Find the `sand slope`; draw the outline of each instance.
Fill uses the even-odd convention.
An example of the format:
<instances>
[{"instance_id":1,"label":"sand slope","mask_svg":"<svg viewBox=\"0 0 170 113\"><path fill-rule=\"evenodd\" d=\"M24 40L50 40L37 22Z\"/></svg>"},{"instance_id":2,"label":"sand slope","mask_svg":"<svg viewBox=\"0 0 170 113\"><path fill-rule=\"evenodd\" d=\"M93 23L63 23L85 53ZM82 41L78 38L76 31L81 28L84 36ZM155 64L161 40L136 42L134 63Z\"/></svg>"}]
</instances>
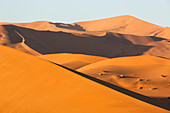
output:
<instances>
[{"instance_id":1,"label":"sand slope","mask_svg":"<svg viewBox=\"0 0 170 113\"><path fill-rule=\"evenodd\" d=\"M168 34L170 33L170 32L169 28L165 27L161 27L150 23L139 19L135 17L127 15L122 15L124 16L120 16L104 19L91 21L87 21L83 22L73 23L73 25L76 24L80 26L87 31L106 31L122 33L127 34L131 34L145 36L155 36L159 37L170 38ZM146 29L143 29L144 28Z\"/></svg>"},{"instance_id":2,"label":"sand slope","mask_svg":"<svg viewBox=\"0 0 170 113\"><path fill-rule=\"evenodd\" d=\"M85 34L92 34L96 35L105 33L106 32L112 32L126 34L130 34L144 36L153 36L166 38L170 39L170 28L168 27L163 27L144 21L132 16L128 15L123 15L121 16L113 17L109 18L91 21L79 22L70 24L60 23L54 23L46 21L40 21L28 23L14 23L0 22L0 25L14 25L22 27L29 28L36 30L51 31L60 31L72 33Z\"/></svg>"},{"instance_id":3,"label":"sand slope","mask_svg":"<svg viewBox=\"0 0 170 113\"><path fill-rule=\"evenodd\" d=\"M40 55L40 54L31 48L27 45L25 43L25 39L17 30L10 28L7 29L2 26L0 26L0 44L3 45L13 48L17 49L24 52L34 55Z\"/></svg>"},{"instance_id":4,"label":"sand slope","mask_svg":"<svg viewBox=\"0 0 170 113\"><path fill-rule=\"evenodd\" d=\"M0 25L13 25L26 28L37 30L46 31L61 31L66 32L77 33L81 34L85 32L80 30L79 31L79 26L74 25L76 26L74 26L70 24L58 23L54 23L47 21L34 21L36 22L24 23L14 23L0 22Z\"/></svg>"},{"instance_id":5,"label":"sand slope","mask_svg":"<svg viewBox=\"0 0 170 113\"><path fill-rule=\"evenodd\" d=\"M150 54L163 57L170 58L170 55L168 54L170 50L170 42L166 39L157 37L149 36L138 36L122 34L108 32L102 36L98 36L83 34L75 34L63 32L41 31L25 28L15 26L11 25L4 25L6 26L1 26L5 31L5 32L1 29L0 34L4 34L1 37L0 43L7 46L24 51L25 52L30 53L35 55L40 54L66 53L83 54L92 55L96 56L109 57L130 56L146 54ZM161 43L166 46L160 46L159 42L160 43ZM22 43L22 48L18 45ZM155 43L154 45L150 43ZM154 50L150 49L154 48ZM161 51L159 51L160 49L161 47Z\"/></svg>"},{"instance_id":6,"label":"sand slope","mask_svg":"<svg viewBox=\"0 0 170 113\"><path fill-rule=\"evenodd\" d=\"M96 64L89 65L87 66L98 65L104 62L104 65L109 65L110 63L114 63L114 65L123 66L132 66L147 65L162 64L170 65L170 60L158 57L147 55L143 55L141 56L125 57L114 58L110 59L95 63ZM139 62L141 61L146 61L144 62Z\"/></svg>"},{"instance_id":7,"label":"sand slope","mask_svg":"<svg viewBox=\"0 0 170 113\"><path fill-rule=\"evenodd\" d=\"M170 69L169 71L170 65L170 60L153 56L145 55L141 56L127 57L115 58L97 62L83 67L77 70L83 73L87 74L118 85L129 89L148 96L157 97L162 97L167 98L170 94ZM125 77L126 78L121 78L117 77L120 75L124 75ZM165 75L167 77L162 77L161 75ZM100 75L101 72L104 75ZM138 88L142 87L142 89ZM102 72L105 71L107 72Z\"/></svg>"},{"instance_id":8,"label":"sand slope","mask_svg":"<svg viewBox=\"0 0 170 113\"><path fill-rule=\"evenodd\" d=\"M95 113L93 112L102 113L106 112L108 113L112 113L113 111L119 113L125 112L128 113L137 113L135 112L141 113L145 112L146 113L155 113L155 111L158 113L168 113L168 111L162 109L146 103L125 95L114 90L108 88L99 84L82 77L74 73L60 67L47 61L42 60L34 56L26 54L16 50L2 46L0 46L1 53L0 54L0 69L1 67L0 74L0 109L1 113L58 113L56 112L63 113Z\"/></svg>"},{"instance_id":9,"label":"sand slope","mask_svg":"<svg viewBox=\"0 0 170 113\"><path fill-rule=\"evenodd\" d=\"M77 69L86 65L88 65L92 63L108 59L109 58L94 56L88 55L78 54L63 53L59 54L53 54L41 55L38 57L54 62L70 68L73 69Z\"/></svg>"}]
</instances>

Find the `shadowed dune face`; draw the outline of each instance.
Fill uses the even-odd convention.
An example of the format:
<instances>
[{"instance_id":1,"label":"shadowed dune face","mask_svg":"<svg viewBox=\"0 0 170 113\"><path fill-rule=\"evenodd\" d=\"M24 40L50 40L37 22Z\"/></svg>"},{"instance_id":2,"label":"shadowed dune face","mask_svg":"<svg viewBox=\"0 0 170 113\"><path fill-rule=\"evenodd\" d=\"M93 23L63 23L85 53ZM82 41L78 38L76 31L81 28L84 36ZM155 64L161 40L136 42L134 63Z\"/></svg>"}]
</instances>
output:
<instances>
[{"instance_id":1,"label":"shadowed dune face","mask_svg":"<svg viewBox=\"0 0 170 113\"><path fill-rule=\"evenodd\" d=\"M6 31L8 32L7 37L8 35L8 40L9 40L11 44L15 44L20 43L23 41L22 37L19 36L16 32L16 30L11 27L5 27Z\"/></svg>"},{"instance_id":2,"label":"shadowed dune face","mask_svg":"<svg viewBox=\"0 0 170 113\"><path fill-rule=\"evenodd\" d=\"M149 50L152 46L145 45L150 42L162 40L163 39L155 37L155 40L153 40L153 37L145 37L146 41L141 41L145 38L143 37L139 37L133 38L136 36L125 35L116 34L110 33L105 34L107 35L102 36L82 35L81 36L63 32L40 31L19 27L10 25L11 26L7 25L6 26L2 26L8 31L6 32L12 32L16 31L24 38L25 42L24 42L27 46L40 53L41 54L62 53L74 53L91 55L108 57L127 56L141 55L142 54ZM14 40L18 41L19 44L21 38L17 36L12 38ZM11 41L10 37L8 40Z\"/></svg>"},{"instance_id":3,"label":"shadowed dune face","mask_svg":"<svg viewBox=\"0 0 170 113\"><path fill-rule=\"evenodd\" d=\"M1 32L0 44L3 45L14 48L27 53L34 55L40 55L39 53L32 49L28 46L25 44L25 39L21 34L11 27L6 27L6 28L2 26L0 26L0 34Z\"/></svg>"},{"instance_id":4,"label":"shadowed dune face","mask_svg":"<svg viewBox=\"0 0 170 113\"><path fill-rule=\"evenodd\" d=\"M0 38L4 35L0 34Z\"/></svg>"},{"instance_id":5,"label":"shadowed dune face","mask_svg":"<svg viewBox=\"0 0 170 113\"><path fill-rule=\"evenodd\" d=\"M145 112L146 113L154 113L155 111L158 113L168 113L168 111L146 103L133 98L94 82L82 77L79 75L69 71L59 66L53 64L49 62L28 54L2 46L0 46L0 68L1 66L0 75L0 109L2 113L48 113L58 113L56 112L65 113L78 113L82 112L89 113L95 113L93 112L102 113L104 112L111 113L114 111L118 113L126 112L127 113L137 113L135 112L141 113Z\"/></svg>"},{"instance_id":6,"label":"shadowed dune face","mask_svg":"<svg viewBox=\"0 0 170 113\"><path fill-rule=\"evenodd\" d=\"M108 57L113 58L111 57L129 56L133 56L145 54L158 56L166 58L170 58L169 52L170 50L170 45L168 39L163 38L154 36L162 36L157 34L168 34L166 33L162 33L162 29L156 32L153 31L159 29L156 27L163 28L143 21L131 16L121 16L117 17L106 19L100 20L87 22L83 22L72 24L53 23L47 22L41 21L43 22L23 23L19 23L12 25L6 25L2 26L6 31L4 37L7 37L0 41L1 44L4 45L21 50L34 55L42 54L65 53L74 53ZM82 27L78 24L86 25L92 29L96 24L101 24L102 26L96 28L101 29L107 29L111 28L115 26L121 26L118 24L126 25L126 27L121 27L121 29L127 29L124 31L131 29L134 33L133 29L137 29L143 32L142 28L152 29L152 32L150 34L154 34L151 36L138 36L127 34L113 33L109 30L104 30L100 32L94 30L91 32L85 31L86 29ZM23 26L28 28L17 27L13 25ZM60 30L65 32L51 32ZM53 31L37 31L38 30L49 30ZM70 29L71 31L66 31ZM71 32L67 34L66 32ZM109 22L114 23L110 24ZM33 29L26 29L31 28ZM168 29L170 28L165 28ZM23 43L21 44L18 43Z\"/></svg>"},{"instance_id":7,"label":"shadowed dune face","mask_svg":"<svg viewBox=\"0 0 170 113\"><path fill-rule=\"evenodd\" d=\"M70 25L72 24L68 24L58 23L52 23L50 24L54 24L56 27L68 29L80 31L85 31L85 29L82 29L84 28L76 24Z\"/></svg>"},{"instance_id":8,"label":"shadowed dune face","mask_svg":"<svg viewBox=\"0 0 170 113\"><path fill-rule=\"evenodd\" d=\"M115 36L119 37L124 38L132 42L133 44L146 45L149 43L154 42L159 42L164 40L167 41L167 39L159 37L149 36L139 36L126 34L113 33Z\"/></svg>"}]
</instances>

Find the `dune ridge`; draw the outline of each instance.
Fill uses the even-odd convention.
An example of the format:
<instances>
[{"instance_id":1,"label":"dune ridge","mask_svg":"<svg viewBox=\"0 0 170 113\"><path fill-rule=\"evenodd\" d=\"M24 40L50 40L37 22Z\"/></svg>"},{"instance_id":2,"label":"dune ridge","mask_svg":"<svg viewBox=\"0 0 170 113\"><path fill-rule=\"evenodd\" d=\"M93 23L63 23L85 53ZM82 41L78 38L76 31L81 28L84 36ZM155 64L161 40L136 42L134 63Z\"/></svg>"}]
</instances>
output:
<instances>
[{"instance_id":1,"label":"dune ridge","mask_svg":"<svg viewBox=\"0 0 170 113\"><path fill-rule=\"evenodd\" d=\"M68 67L75 70L82 67L93 63L96 62L108 59L108 58L96 56L89 55L77 54L63 53L59 53L61 54L54 54L40 55L39 57L50 61L53 62L57 63L64 66Z\"/></svg>"},{"instance_id":2,"label":"dune ridge","mask_svg":"<svg viewBox=\"0 0 170 113\"><path fill-rule=\"evenodd\" d=\"M121 93L101 85L82 77L59 66L53 64L47 61L40 59L36 57L4 46L0 46L1 53L0 54L0 68L1 66L0 75L0 108L1 112L6 113L12 113L10 112L16 113L20 112L25 113L35 113L39 112L44 113L53 113L60 112L64 113L71 112L75 113L84 112L92 113L96 112L101 113L105 112L110 113L114 111L118 113L126 112L129 113L136 113L137 111L140 113L146 112L151 113L154 111L157 111L157 113L168 113L168 111L152 105L146 103L125 95Z\"/></svg>"},{"instance_id":3,"label":"dune ridge","mask_svg":"<svg viewBox=\"0 0 170 113\"><path fill-rule=\"evenodd\" d=\"M127 15L121 15L123 16L118 16L104 19L89 21L80 22L67 24L63 23L55 23L47 21L40 21L28 23L13 23L1 22L0 25L14 25L27 28L46 31L46 30L53 31L60 31L72 33L84 34L100 34L103 32L110 32L126 34L130 34L142 36L150 36L161 37L165 38L170 39L170 28L168 27L163 27L147 22L137 18L133 16Z\"/></svg>"},{"instance_id":4,"label":"dune ridge","mask_svg":"<svg viewBox=\"0 0 170 113\"><path fill-rule=\"evenodd\" d=\"M76 70L89 75L90 75L101 79L106 81L120 86L147 96L154 97L165 98L166 100L170 94L169 88L170 88L168 84L170 84L170 75L169 77L170 71L169 72L170 64L170 60L154 56L146 55L142 55L144 56L124 57L118 58L114 58L93 63L78 69ZM124 78L120 78L119 75L124 75L125 77ZM167 77L162 77L162 75L164 75ZM153 87L154 88L156 89L154 91ZM107 72L102 72L105 71Z\"/></svg>"},{"instance_id":5,"label":"dune ridge","mask_svg":"<svg viewBox=\"0 0 170 113\"><path fill-rule=\"evenodd\" d=\"M148 36L138 36L123 34L113 33L109 32L107 33L103 36L98 36L83 34L80 35L78 34L69 33L60 31L61 32L45 31L40 31L21 27L10 25L1 26L7 31L4 34L2 29L1 33L2 33L9 38L4 38L0 43L7 46L17 49L16 45L22 42L22 39L15 31L19 32L25 40L25 44L32 49L40 54L46 54L63 53L67 53L82 54L98 56L113 58L113 57L128 56L140 55L145 54L149 54L157 56L165 57L166 58L170 58L170 54L166 54L170 51L170 43L167 39L158 37ZM151 44L151 43L155 43L156 44ZM5 40L7 41L2 41ZM161 52L160 50L161 47ZM31 53L34 54L36 53Z\"/></svg>"},{"instance_id":6,"label":"dune ridge","mask_svg":"<svg viewBox=\"0 0 170 113\"><path fill-rule=\"evenodd\" d=\"M127 15L124 15L120 16L114 17L103 19L97 20L74 23L72 24L76 24L82 27L88 31L101 31L116 32L126 34L131 34L143 36L154 36L168 38L169 40L170 36L169 38L170 31L169 28L165 27L163 27L144 21L133 16ZM97 26L99 27L96 27ZM143 29L144 28L146 29Z\"/></svg>"}]
</instances>

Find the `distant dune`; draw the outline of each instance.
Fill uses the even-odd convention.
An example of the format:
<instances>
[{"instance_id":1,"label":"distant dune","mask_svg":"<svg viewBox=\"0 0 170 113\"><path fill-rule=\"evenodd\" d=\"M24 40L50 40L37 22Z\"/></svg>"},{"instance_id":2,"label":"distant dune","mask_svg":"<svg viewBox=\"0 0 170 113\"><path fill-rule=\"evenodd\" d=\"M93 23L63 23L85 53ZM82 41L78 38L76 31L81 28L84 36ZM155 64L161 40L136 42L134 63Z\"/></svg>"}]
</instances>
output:
<instances>
[{"instance_id":1,"label":"distant dune","mask_svg":"<svg viewBox=\"0 0 170 113\"><path fill-rule=\"evenodd\" d=\"M28 23L13 23L1 22L0 25L14 25L22 27L29 28L37 30L40 30L59 31L83 34L83 33L90 34L100 34L103 32L110 32L126 34L130 34L142 36L154 36L159 37L166 38L170 39L170 28L168 27L163 27L144 21L133 16L127 15L122 15L124 16L120 16L103 19L90 21L80 22L68 24L60 23L54 23L46 21L40 21ZM146 29L143 29L144 28Z\"/></svg>"},{"instance_id":2,"label":"distant dune","mask_svg":"<svg viewBox=\"0 0 170 113\"><path fill-rule=\"evenodd\" d=\"M79 54L72 54L66 53L63 53L59 54L54 54L42 55L39 57L56 63L57 63L70 68L73 69L77 69L90 64L100 61L108 59L108 58L96 56L87 55Z\"/></svg>"},{"instance_id":3,"label":"distant dune","mask_svg":"<svg viewBox=\"0 0 170 113\"><path fill-rule=\"evenodd\" d=\"M0 42L3 46L4 45L20 50L34 55L43 54L65 53L83 54L90 55L106 57L110 57L110 58L114 57L125 56L130 56L146 54L151 54L157 56L168 58L170 58L169 51L170 53L170 42L166 39L158 37L148 36L139 36L123 34L113 33L108 32L103 36L99 36L84 34L78 34L62 32L46 31L42 31L25 28L12 25L2 25L0 31L1 29L0 34L2 34ZM164 46L160 46L159 42L162 45L166 45ZM152 44L150 43L154 43L154 45ZM164 51L164 53L161 52Z\"/></svg>"},{"instance_id":4,"label":"distant dune","mask_svg":"<svg viewBox=\"0 0 170 113\"><path fill-rule=\"evenodd\" d=\"M70 25L71 26L70 24L57 23L53 23L48 21L35 21L37 22L23 23L10 23L0 22L0 25L13 25L26 28L37 30L44 31L61 31L65 32L78 33L85 33L80 31L82 30L78 30L78 28L74 27L72 28L66 27Z\"/></svg>"},{"instance_id":5,"label":"distant dune","mask_svg":"<svg viewBox=\"0 0 170 113\"><path fill-rule=\"evenodd\" d=\"M153 97L160 97L167 98L170 94L169 87L170 89L170 69L169 71L170 65L170 60L153 56L145 55L141 56L127 57L116 58L100 61L83 67L77 70L78 71L101 79L121 86L129 89L142 94ZM120 75L124 75L125 77L126 78L121 78L117 77ZM164 75L167 77L162 77L162 75ZM103 75L99 75L102 74L103 73ZM104 71L105 71L107 72L103 72ZM138 89L141 88L143 89Z\"/></svg>"},{"instance_id":6,"label":"distant dune","mask_svg":"<svg viewBox=\"0 0 170 113\"><path fill-rule=\"evenodd\" d=\"M126 34L130 34L144 36L154 36L166 38L170 39L170 29L166 27L161 27L150 23L139 19L135 17L127 15L122 15L124 16L119 16L105 19L90 21L83 22L73 23L73 25L76 24L80 26L87 31L99 31L116 32Z\"/></svg>"}]
</instances>

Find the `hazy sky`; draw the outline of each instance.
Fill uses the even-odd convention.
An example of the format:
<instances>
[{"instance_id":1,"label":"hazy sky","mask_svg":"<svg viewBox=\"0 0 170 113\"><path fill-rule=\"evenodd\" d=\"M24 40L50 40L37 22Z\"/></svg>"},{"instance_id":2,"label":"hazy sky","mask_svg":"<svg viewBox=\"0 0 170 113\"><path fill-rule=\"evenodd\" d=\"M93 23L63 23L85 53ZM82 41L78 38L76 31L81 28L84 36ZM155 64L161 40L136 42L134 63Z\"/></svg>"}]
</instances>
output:
<instances>
[{"instance_id":1,"label":"hazy sky","mask_svg":"<svg viewBox=\"0 0 170 113\"><path fill-rule=\"evenodd\" d=\"M99 19L117 16L122 15L131 15L149 22L166 27L166 26L170 26L170 0L0 0L0 22L23 22L42 21L64 22L68 23L75 22L91 20Z\"/></svg>"}]
</instances>

